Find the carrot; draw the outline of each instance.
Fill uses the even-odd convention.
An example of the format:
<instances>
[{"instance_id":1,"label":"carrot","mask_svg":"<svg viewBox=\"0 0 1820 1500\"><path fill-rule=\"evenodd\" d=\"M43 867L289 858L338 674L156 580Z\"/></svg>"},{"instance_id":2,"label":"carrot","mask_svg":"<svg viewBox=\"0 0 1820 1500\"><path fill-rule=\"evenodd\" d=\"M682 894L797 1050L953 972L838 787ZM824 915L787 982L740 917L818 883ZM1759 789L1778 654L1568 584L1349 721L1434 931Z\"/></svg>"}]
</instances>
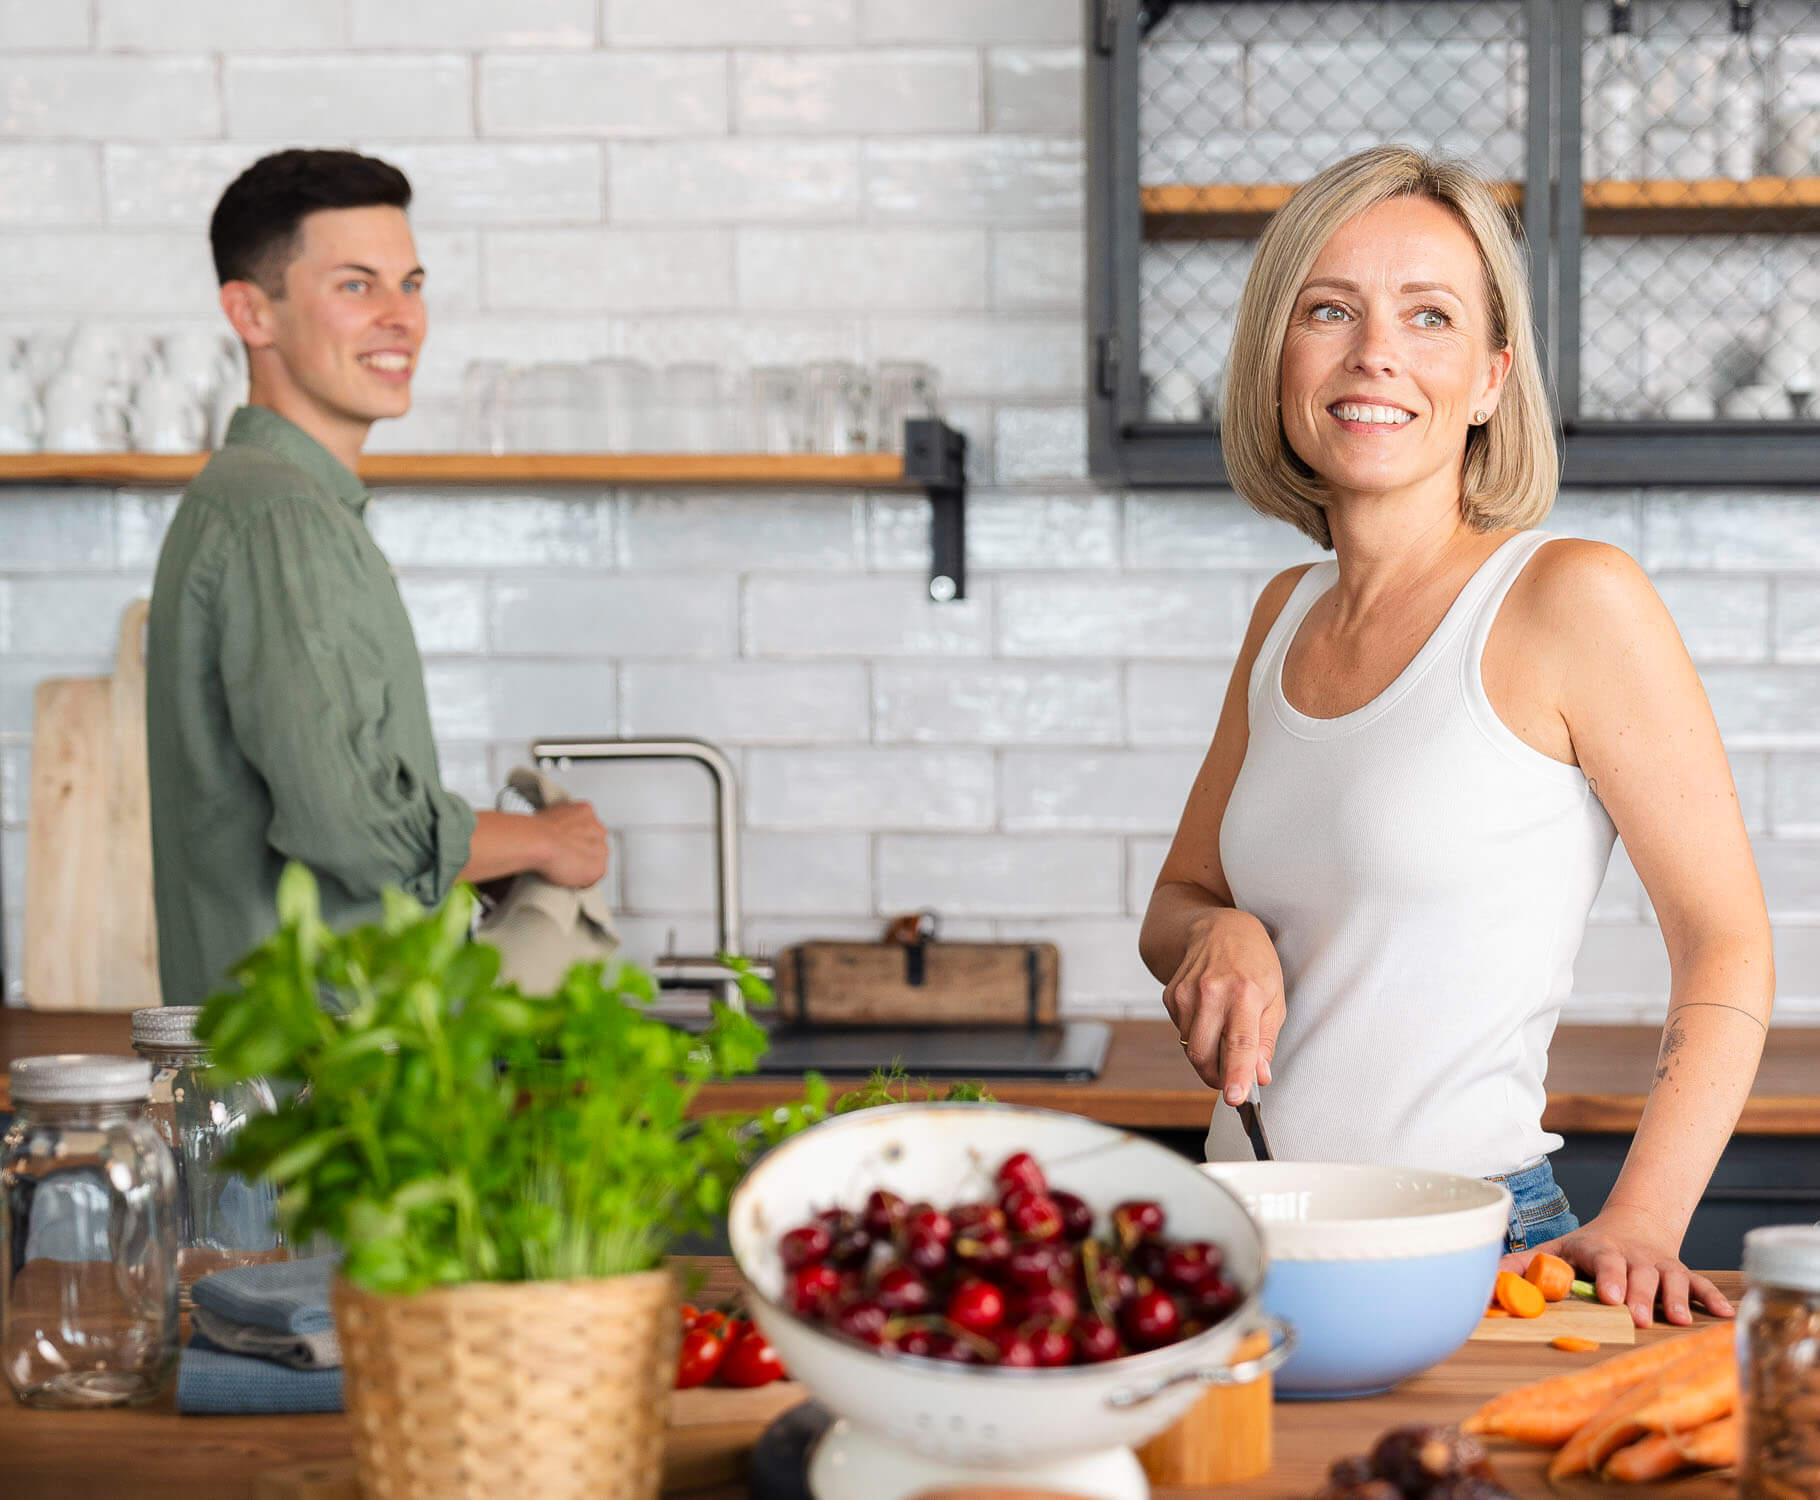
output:
<instances>
[{"instance_id":1,"label":"carrot","mask_svg":"<svg viewBox=\"0 0 1820 1500\"><path fill-rule=\"evenodd\" d=\"M1493 1305L1487 1309L1483 1316L1487 1318L1508 1318L1512 1315L1508 1310L1500 1306Z\"/></svg>"},{"instance_id":2,"label":"carrot","mask_svg":"<svg viewBox=\"0 0 1820 1500\"><path fill-rule=\"evenodd\" d=\"M1539 1447L1560 1448L1603 1404L1699 1347L1721 1344L1730 1349L1732 1333L1731 1324L1718 1324L1695 1333L1654 1341L1576 1370L1502 1393L1483 1406L1462 1425L1467 1433L1498 1435Z\"/></svg>"},{"instance_id":3,"label":"carrot","mask_svg":"<svg viewBox=\"0 0 1820 1500\"><path fill-rule=\"evenodd\" d=\"M1496 1299L1513 1317L1532 1318L1541 1316L1547 1306L1544 1295L1535 1285L1513 1272L1501 1272L1497 1275L1494 1294Z\"/></svg>"},{"instance_id":4,"label":"carrot","mask_svg":"<svg viewBox=\"0 0 1820 1500\"><path fill-rule=\"evenodd\" d=\"M1577 1430L1552 1460L1547 1473L1552 1480L1599 1468L1614 1452L1653 1431L1693 1428L1715 1419L1735 1406L1737 1385L1735 1359L1729 1344L1708 1344L1692 1350L1607 1403Z\"/></svg>"},{"instance_id":5,"label":"carrot","mask_svg":"<svg viewBox=\"0 0 1820 1500\"><path fill-rule=\"evenodd\" d=\"M1739 1419L1735 1412L1682 1434L1652 1434L1615 1452L1602 1469L1603 1478L1629 1482L1642 1482L1665 1477L1684 1467L1724 1468L1737 1464L1739 1444Z\"/></svg>"},{"instance_id":6,"label":"carrot","mask_svg":"<svg viewBox=\"0 0 1820 1500\"><path fill-rule=\"evenodd\" d=\"M1552 1347L1568 1352L1589 1352L1600 1347L1598 1341L1586 1338L1570 1336L1560 1336L1551 1341Z\"/></svg>"},{"instance_id":7,"label":"carrot","mask_svg":"<svg viewBox=\"0 0 1820 1500\"><path fill-rule=\"evenodd\" d=\"M1575 1279L1573 1266L1562 1258L1546 1253L1539 1253L1533 1257L1524 1274L1526 1280L1538 1288L1548 1302L1562 1301L1569 1297Z\"/></svg>"}]
</instances>

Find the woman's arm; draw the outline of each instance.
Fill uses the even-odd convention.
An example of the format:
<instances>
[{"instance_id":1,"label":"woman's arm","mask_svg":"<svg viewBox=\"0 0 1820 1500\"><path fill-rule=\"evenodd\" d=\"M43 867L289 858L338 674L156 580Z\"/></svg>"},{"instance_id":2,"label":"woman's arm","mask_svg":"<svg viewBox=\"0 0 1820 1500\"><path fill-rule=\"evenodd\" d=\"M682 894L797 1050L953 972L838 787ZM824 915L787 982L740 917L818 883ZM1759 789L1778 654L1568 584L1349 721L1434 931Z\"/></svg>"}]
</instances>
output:
<instances>
[{"instance_id":1,"label":"woman's arm","mask_svg":"<svg viewBox=\"0 0 1820 1500\"><path fill-rule=\"evenodd\" d=\"M1659 1296L1666 1321L1689 1323L1689 1290L1712 1312L1730 1314L1730 1304L1706 1279L1691 1275L1677 1258L1686 1227L1749 1095L1775 991L1771 935L1762 892L1719 732L1696 671L1664 606L1640 567L1616 547L1574 541L1553 543L1540 553L1531 597L1537 628L1559 665L1559 703L1578 761L1617 828L1656 911L1670 960L1672 987L1654 1084L1622 1171L1598 1217L1559 1242L1559 1251L1594 1277L1603 1301L1627 1301L1638 1325L1647 1325Z\"/></svg>"},{"instance_id":2,"label":"woman's arm","mask_svg":"<svg viewBox=\"0 0 1820 1500\"><path fill-rule=\"evenodd\" d=\"M1210 1087L1223 1088L1229 1103L1243 1102L1253 1082L1269 1084L1271 1055L1285 1010L1280 966L1265 928L1254 916L1237 910L1220 862L1218 833L1248 744L1248 684L1262 642L1307 567L1303 565L1278 575L1262 590L1230 678L1218 725L1150 899L1139 939L1140 957L1165 988L1163 1000L1198 1074Z\"/></svg>"}]
</instances>

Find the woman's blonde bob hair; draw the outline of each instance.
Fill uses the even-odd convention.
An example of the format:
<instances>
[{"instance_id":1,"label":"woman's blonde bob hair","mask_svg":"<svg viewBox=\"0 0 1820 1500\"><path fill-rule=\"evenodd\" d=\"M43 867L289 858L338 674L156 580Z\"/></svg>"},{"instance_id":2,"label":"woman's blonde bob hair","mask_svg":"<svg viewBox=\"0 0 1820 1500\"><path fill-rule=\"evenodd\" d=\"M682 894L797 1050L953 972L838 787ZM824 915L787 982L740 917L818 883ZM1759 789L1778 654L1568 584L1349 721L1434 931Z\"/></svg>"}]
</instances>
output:
<instances>
[{"instance_id":1,"label":"woman's blonde bob hair","mask_svg":"<svg viewBox=\"0 0 1820 1500\"><path fill-rule=\"evenodd\" d=\"M1511 345L1514 357L1496 409L1487 424L1469 427L1463 453L1461 506L1465 521L1477 531L1534 527L1548 514L1555 497L1559 472L1554 430L1541 367L1533 340L1530 298L1524 257L1504 210L1488 182L1466 163L1386 144L1355 154L1322 170L1294 193L1266 226L1241 296L1224 394L1220 440L1231 484L1256 510L1288 521L1325 548L1333 545L1324 505L1329 486L1289 448L1279 408L1283 348L1294 302L1322 249L1344 222L1399 196L1425 198L1452 212L1476 243L1484 273L1490 351Z\"/></svg>"}]
</instances>

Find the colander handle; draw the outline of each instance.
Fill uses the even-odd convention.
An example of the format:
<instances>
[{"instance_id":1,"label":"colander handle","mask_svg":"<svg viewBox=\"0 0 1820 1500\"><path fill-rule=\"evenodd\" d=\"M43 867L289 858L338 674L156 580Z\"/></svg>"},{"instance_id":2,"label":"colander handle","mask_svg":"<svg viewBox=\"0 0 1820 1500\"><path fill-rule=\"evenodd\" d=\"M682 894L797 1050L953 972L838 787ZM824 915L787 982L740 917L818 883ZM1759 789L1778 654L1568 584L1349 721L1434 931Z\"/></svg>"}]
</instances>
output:
<instances>
[{"instance_id":1,"label":"colander handle","mask_svg":"<svg viewBox=\"0 0 1820 1500\"><path fill-rule=\"evenodd\" d=\"M1275 1315L1264 1314L1262 1324L1272 1337L1269 1347L1255 1358L1234 1364L1185 1369L1145 1385L1117 1389L1106 1397L1106 1406L1116 1409L1127 1409L1145 1404L1172 1388L1188 1382L1219 1386L1245 1385L1278 1368L1294 1350L1297 1340L1293 1327Z\"/></svg>"}]
</instances>

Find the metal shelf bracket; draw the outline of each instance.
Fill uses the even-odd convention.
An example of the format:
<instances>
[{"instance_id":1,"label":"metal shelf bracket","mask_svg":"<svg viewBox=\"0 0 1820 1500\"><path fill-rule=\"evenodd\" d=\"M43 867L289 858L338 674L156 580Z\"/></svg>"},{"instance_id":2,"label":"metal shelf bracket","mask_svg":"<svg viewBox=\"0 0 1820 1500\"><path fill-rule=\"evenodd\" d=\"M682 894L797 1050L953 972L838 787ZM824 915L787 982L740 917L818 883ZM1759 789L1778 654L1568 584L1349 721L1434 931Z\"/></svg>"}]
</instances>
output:
<instances>
[{"instance_id":1,"label":"metal shelf bracket","mask_svg":"<svg viewBox=\"0 0 1820 1500\"><path fill-rule=\"evenodd\" d=\"M965 473L966 437L937 419L911 419L905 424L904 479L923 486L931 503L931 563L928 589L930 598L939 604L965 599Z\"/></svg>"}]
</instances>

